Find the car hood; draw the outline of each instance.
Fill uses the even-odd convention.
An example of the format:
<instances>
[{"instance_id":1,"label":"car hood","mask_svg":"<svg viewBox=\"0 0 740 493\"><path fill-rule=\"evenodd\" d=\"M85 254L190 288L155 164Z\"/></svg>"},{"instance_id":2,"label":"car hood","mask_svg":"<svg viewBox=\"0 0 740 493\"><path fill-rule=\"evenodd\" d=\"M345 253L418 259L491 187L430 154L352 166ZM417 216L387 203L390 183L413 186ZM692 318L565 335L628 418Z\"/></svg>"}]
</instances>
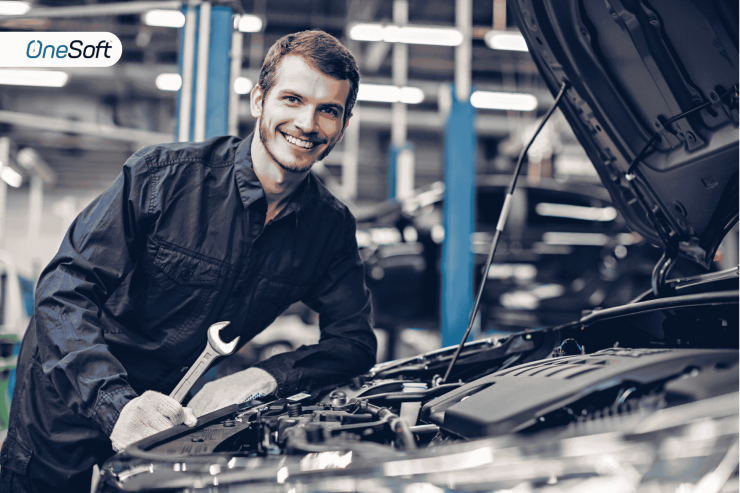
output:
<instances>
[{"instance_id":1,"label":"car hood","mask_svg":"<svg viewBox=\"0 0 740 493\"><path fill-rule=\"evenodd\" d=\"M657 245L682 254L708 268L722 239L738 219L738 5L736 1L652 0L648 1L622 0L518 0L509 4L539 71L554 95L565 80L569 85L560 107L611 195L632 228ZM693 113L675 118L694 108Z\"/></svg>"}]
</instances>

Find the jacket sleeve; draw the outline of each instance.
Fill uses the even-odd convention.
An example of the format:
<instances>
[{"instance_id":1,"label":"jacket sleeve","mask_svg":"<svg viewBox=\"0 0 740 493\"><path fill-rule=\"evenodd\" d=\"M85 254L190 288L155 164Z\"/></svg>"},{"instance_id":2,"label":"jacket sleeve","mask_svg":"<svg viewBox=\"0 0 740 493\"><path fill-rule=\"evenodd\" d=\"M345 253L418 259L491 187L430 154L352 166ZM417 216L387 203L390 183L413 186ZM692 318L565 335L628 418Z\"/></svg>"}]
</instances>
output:
<instances>
[{"instance_id":1,"label":"jacket sleeve","mask_svg":"<svg viewBox=\"0 0 740 493\"><path fill-rule=\"evenodd\" d=\"M38 345L38 355L44 372L49 378L63 400L72 411L91 421L109 436L122 408L137 395L127 382L126 370L111 353L103 337L106 328L101 318L102 307L133 267L144 248L146 231L149 225L149 173L145 160L135 154L124 165L122 172L108 189L81 212L68 229L57 254L41 274L36 290L34 323Z\"/></svg>"},{"instance_id":2,"label":"jacket sleeve","mask_svg":"<svg viewBox=\"0 0 740 493\"><path fill-rule=\"evenodd\" d=\"M271 374L278 384L277 397L284 397L339 381L363 373L376 363L377 340L372 329L372 309L370 293L364 282L364 265L360 257L355 237L355 219L347 213L339 241L340 247L336 252L327 270L308 291L302 301L318 313L321 333L319 343L315 345L303 346L291 352L279 354L255 365Z\"/></svg>"}]
</instances>

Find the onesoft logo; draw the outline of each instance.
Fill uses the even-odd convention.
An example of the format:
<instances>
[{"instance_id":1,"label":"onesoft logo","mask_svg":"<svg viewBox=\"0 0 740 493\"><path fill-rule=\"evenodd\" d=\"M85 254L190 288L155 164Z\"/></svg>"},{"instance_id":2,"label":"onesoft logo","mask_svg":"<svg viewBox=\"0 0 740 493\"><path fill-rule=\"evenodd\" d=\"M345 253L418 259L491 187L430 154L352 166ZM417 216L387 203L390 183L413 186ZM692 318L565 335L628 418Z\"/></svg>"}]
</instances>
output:
<instances>
[{"instance_id":1,"label":"onesoft logo","mask_svg":"<svg viewBox=\"0 0 740 493\"><path fill-rule=\"evenodd\" d=\"M0 52L0 67L34 67L38 68L55 67L106 67L114 65L120 58L122 54L122 46L120 40L113 33L103 32L1 32L0 37L0 46L4 47Z\"/></svg>"}]
</instances>

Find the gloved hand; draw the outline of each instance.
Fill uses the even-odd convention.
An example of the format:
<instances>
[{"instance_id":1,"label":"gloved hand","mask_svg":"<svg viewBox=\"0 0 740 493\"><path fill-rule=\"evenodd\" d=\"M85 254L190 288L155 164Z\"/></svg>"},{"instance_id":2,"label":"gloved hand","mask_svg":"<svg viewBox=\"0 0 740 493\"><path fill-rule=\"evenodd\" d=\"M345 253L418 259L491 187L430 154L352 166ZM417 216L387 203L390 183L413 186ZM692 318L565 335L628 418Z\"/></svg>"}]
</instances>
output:
<instances>
[{"instance_id":1,"label":"gloved hand","mask_svg":"<svg viewBox=\"0 0 740 493\"><path fill-rule=\"evenodd\" d=\"M114 451L120 451L130 444L164 430L183 423L191 427L197 425L197 419L191 409L183 406L174 399L166 395L153 391L146 391L140 396L132 400L123 407L110 436Z\"/></svg>"},{"instance_id":2,"label":"gloved hand","mask_svg":"<svg viewBox=\"0 0 740 493\"><path fill-rule=\"evenodd\" d=\"M249 368L206 384L192 399L188 404L193 410L196 416L201 416L230 405L262 397L274 393L277 388L277 382L268 372L258 368Z\"/></svg>"}]
</instances>

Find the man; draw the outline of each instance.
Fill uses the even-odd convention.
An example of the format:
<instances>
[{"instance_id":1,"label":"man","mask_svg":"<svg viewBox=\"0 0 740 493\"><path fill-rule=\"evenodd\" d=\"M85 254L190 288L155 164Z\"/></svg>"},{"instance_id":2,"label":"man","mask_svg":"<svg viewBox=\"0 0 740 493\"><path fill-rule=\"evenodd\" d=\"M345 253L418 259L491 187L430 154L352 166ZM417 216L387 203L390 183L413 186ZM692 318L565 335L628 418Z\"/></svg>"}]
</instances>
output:
<instances>
[{"instance_id":1,"label":"man","mask_svg":"<svg viewBox=\"0 0 740 493\"><path fill-rule=\"evenodd\" d=\"M21 348L8 435L1 452L1 491L82 491L90 486L91 468L130 443L182 422L193 427L198 416L231 404L273 393L281 398L365 371L374 363L376 343L371 327L371 306L355 238L354 217L308 172L313 164L328 154L345 132L358 91L359 73L353 56L334 38L320 30L287 35L271 47L250 100L251 111L257 122L255 133L242 141L232 137L217 137L204 142L161 145L140 150L129 159L114 184L79 215L69 229L57 255L42 273L36 291L36 309ZM226 319L232 324L220 334L227 340L239 335L241 345L268 326L282 310L300 299L320 314L320 343L270 358L254 367L207 384L185 408L167 396L204 349L209 325Z\"/></svg>"}]
</instances>

